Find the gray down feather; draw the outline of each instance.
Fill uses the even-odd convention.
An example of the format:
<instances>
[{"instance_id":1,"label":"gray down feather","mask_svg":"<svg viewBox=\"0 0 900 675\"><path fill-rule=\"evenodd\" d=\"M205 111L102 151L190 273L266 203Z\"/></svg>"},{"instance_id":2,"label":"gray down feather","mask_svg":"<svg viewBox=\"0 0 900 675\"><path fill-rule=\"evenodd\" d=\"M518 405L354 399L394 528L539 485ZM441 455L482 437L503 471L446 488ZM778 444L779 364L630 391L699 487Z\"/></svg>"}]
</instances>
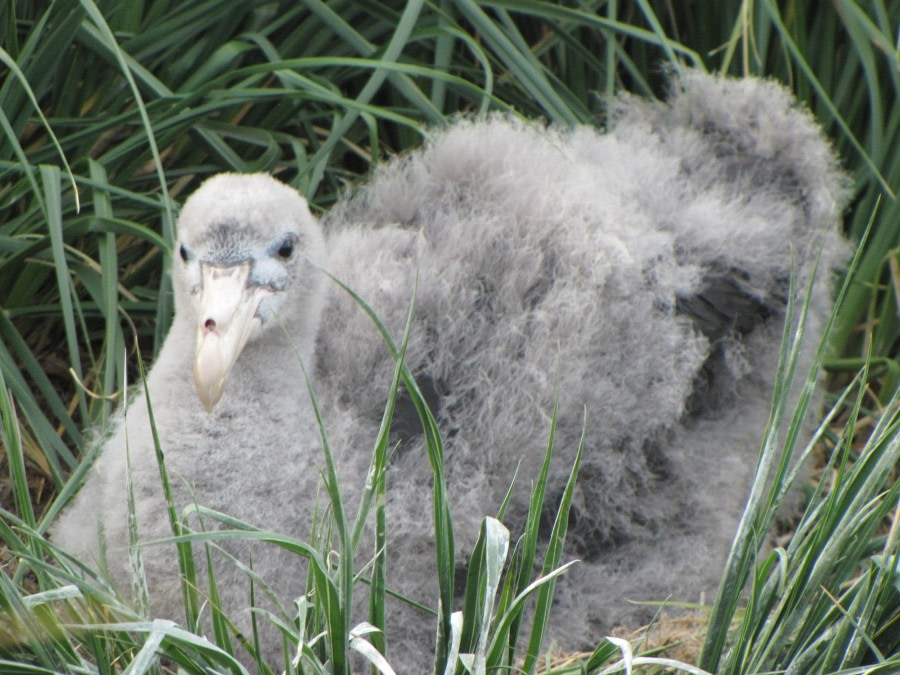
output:
<instances>
[{"instance_id":1,"label":"gray down feather","mask_svg":"<svg viewBox=\"0 0 900 675\"><path fill-rule=\"evenodd\" d=\"M406 362L431 403L445 440L446 473L459 554L470 551L483 516L495 513L521 464L506 520L515 535L526 513L530 486L546 450L555 392L560 396L549 502L559 500L587 417L584 458L570 525L568 556L582 559L559 584L552 632L560 648L592 647L615 625L646 621L656 610L626 600L692 601L711 597L749 488L768 411L793 261L799 290L806 289L817 253L823 255L810 303L809 335L813 342L830 309L830 270L844 263L849 249L836 230L849 185L813 118L778 84L755 79L729 80L689 71L673 79L671 97L665 104L624 96L611 102L608 132L589 127L560 129L501 115L433 131L423 149L380 166L368 183L336 205L324 219L325 243L301 198L266 176L213 177L187 202L179 220L179 237L193 250L221 249L231 227L240 232L237 251L259 261L288 224L301 244L277 309L310 366L332 444L340 456L344 491L361 488L394 365L375 328L356 303L306 260L319 264L357 291L399 339L415 291L415 314ZM197 401L189 375L197 317L190 303L190 261L175 261L176 319L148 383L181 507L191 500L295 537L307 537L317 494L322 452L300 375L280 329L264 319L235 365L220 403L207 415ZM124 430L127 426L141 532L147 540L167 535L143 400L138 396L119 430L107 441L85 487L53 529L53 539L85 559L97 554L97 525L105 530L111 579L127 588L124 517ZM431 504L431 471L414 411L401 400L393 433L398 446L388 473L389 586L426 604L436 604ZM389 658L399 672L423 672L431 666L434 621L396 602L387 613ZM155 613L181 618L171 546L144 548ZM279 551L254 555L254 568L287 600L303 591L304 570ZM224 564L217 575L227 609L247 607L245 575ZM251 546L233 544L232 552L245 557Z\"/></svg>"}]
</instances>

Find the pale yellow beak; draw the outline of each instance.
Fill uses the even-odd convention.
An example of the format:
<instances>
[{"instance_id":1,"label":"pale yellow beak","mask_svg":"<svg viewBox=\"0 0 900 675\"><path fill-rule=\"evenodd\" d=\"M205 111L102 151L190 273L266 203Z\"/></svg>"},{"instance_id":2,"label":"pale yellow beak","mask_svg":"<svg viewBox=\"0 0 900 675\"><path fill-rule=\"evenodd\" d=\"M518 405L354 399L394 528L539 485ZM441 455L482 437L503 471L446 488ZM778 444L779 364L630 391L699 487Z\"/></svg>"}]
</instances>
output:
<instances>
[{"instance_id":1,"label":"pale yellow beak","mask_svg":"<svg viewBox=\"0 0 900 675\"><path fill-rule=\"evenodd\" d=\"M205 409L210 412L222 397L227 378L248 339L262 323L256 314L260 301L267 290L261 287L247 287L247 280L250 273L250 263L241 265L222 267L204 265L202 269L203 282L200 298L200 317L198 325L194 369L194 377L198 395Z\"/></svg>"}]
</instances>

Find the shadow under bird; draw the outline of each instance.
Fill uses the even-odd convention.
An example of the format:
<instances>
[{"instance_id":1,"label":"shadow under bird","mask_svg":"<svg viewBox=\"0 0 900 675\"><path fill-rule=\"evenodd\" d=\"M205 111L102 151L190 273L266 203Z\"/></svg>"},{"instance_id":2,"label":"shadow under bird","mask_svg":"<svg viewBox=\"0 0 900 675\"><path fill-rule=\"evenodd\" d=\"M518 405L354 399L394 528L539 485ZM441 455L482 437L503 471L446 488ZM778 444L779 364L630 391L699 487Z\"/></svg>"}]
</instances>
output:
<instances>
[{"instance_id":1,"label":"shadow under bird","mask_svg":"<svg viewBox=\"0 0 900 675\"><path fill-rule=\"evenodd\" d=\"M322 273L326 270L358 292L399 339L415 293L415 312L405 361L428 399L445 439L446 478L459 552L471 551L482 517L496 513L520 464L506 519L514 534L525 518L531 481L545 454L556 391L560 400L549 501L559 501L587 416L582 467L570 521L569 556L583 559L560 581L550 634L561 648L591 647L614 625L647 620L657 609L631 604L628 599L695 601L714 590L752 479L769 407L793 264L798 292L805 292L817 254L822 258L810 301L809 335L815 337L830 309L829 270L845 262L848 247L836 230L849 187L815 121L779 85L757 79L731 80L688 71L673 78L671 95L665 104L623 96L609 103L609 129L549 127L504 116L460 121L430 134L424 148L378 167L368 184L343 199L318 224L297 192L266 175L219 175L206 181L183 206L173 267L177 312L169 335L147 382L179 509L196 502L295 538L307 537L320 492L321 444L295 348L312 376L345 491L362 488L395 362L361 307ZM129 586L125 477L129 461L141 537L149 541L170 535L143 395L136 397L104 446L82 490L52 529L53 540L87 561L106 551L106 570L121 589ZM420 602L435 605L431 469L414 411L400 400L392 434L397 445L387 475L388 585ZM432 665L434 622L397 601L387 613L389 660L399 672L426 672ZM286 552L246 542L226 542L228 552L252 564L286 605L305 590L305 568ZM183 614L174 547L160 544L143 549L153 613L177 619ZM222 559L216 574L223 606L241 630L249 630L247 575ZM273 629L263 638L269 657L281 655L280 636Z\"/></svg>"}]
</instances>

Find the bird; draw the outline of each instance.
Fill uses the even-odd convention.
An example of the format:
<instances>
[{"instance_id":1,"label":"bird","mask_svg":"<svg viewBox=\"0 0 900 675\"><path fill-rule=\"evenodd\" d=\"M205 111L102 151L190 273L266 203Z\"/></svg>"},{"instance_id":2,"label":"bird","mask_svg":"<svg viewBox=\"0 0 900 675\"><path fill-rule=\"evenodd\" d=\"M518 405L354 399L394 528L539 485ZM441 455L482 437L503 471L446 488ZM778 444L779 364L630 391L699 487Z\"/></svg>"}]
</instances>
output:
<instances>
[{"instance_id":1,"label":"bird","mask_svg":"<svg viewBox=\"0 0 900 675\"><path fill-rule=\"evenodd\" d=\"M509 493L505 521L514 532L527 514L531 478L512 477L542 464L555 405L556 431L547 491L550 510L559 502L582 435L584 453L570 517L567 557L579 559L559 583L551 636L562 649L588 648L614 626L645 620L656 611L628 600L692 600L714 589L745 501L769 409L786 308L792 293L803 299L818 259L819 273L809 292L808 334L815 335L830 313L830 275L849 255L838 225L850 192L848 180L813 116L776 82L683 70L673 74L665 102L624 95L608 101L606 130L589 124L565 128L503 114L458 119L445 128L430 129L423 147L379 165L364 185L350 191L317 222L300 194L270 176L227 174L211 177L187 200L180 214L172 274L177 298L173 325L147 383L179 506L200 503L272 530L303 537L316 509L322 459L318 430L291 341L311 375L325 428L340 460L343 485L362 487L395 362L365 310L332 279L354 289L398 339L414 302L405 360L443 433L446 483L460 552L471 550L483 518L496 513ZM106 567L119 585L128 578L124 475L130 461L141 537L158 540L169 534L144 399L139 394L102 448L85 485L51 530L54 541L87 561L107 551ZM415 411L400 398L395 417L387 478L388 586L432 606L436 597L431 506L433 475ZM399 601L386 616L386 633L398 672L427 672L432 663L434 625ZM153 610L175 618L181 602L172 547L148 546L144 550ZM275 556L253 566L287 601L303 592L303 574ZM224 607L246 606L246 579L217 573ZM96 545L98 526L107 546Z\"/></svg>"},{"instance_id":2,"label":"bird","mask_svg":"<svg viewBox=\"0 0 900 675\"><path fill-rule=\"evenodd\" d=\"M173 536L159 470L149 413L151 408L179 519L194 503L280 534L309 538L312 512L294 509L294 501L308 506L315 500L319 481L320 445L301 363L314 364L315 342L325 296L326 276L320 271L326 253L321 229L297 191L265 175L220 174L206 181L185 203L178 218L178 240L171 260L175 307L172 325L146 382L150 406L143 392L130 397L111 433L105 439L82 487L50 529L53 543L93 567L106 572L115 589L127 596L132 581L126 476L132 487L152 616L183 622L185 614L175 545L151 543ZM279 548L246 541L221 542L221 546L265 580L283 603L270 604L258 585L256 603L289 623L293 614L291 600L305 594L305 571L296 557ZM249 575L217 553L216 579L221 607L247 640L252 640ZM260 642L270 661L283 652L279 633L261 620ZM188 529L215 528L215 519L187 517ZM198 579L205 580L205 562L197 560ZM201 584L201 601L209 593ZM282 357L273 363L273 351Z\"/></svg>"}]
</instances>

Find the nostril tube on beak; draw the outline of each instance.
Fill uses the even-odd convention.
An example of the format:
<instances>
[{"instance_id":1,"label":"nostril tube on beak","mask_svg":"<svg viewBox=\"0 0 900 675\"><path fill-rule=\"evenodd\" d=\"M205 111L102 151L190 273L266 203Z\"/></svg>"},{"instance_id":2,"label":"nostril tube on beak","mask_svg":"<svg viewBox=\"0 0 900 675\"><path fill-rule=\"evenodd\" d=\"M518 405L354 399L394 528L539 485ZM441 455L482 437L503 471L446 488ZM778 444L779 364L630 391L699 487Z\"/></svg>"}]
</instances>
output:
<instances>
[{"instance_id":1,"label":"nostril tube on beak","mask_svg":"<svg viewBox=\"0 0 900 675\"><path fill-rule=\"evenodd\" d=\"M230 267L204 266L202 289L200 294L194 369L194 377L201 402L208 412L216 405L224 390L226 378L250 336L262 324L256 313L264 291L262 287L246 285L252 266L248 263Z\"/></svg>"}]
</instances>

